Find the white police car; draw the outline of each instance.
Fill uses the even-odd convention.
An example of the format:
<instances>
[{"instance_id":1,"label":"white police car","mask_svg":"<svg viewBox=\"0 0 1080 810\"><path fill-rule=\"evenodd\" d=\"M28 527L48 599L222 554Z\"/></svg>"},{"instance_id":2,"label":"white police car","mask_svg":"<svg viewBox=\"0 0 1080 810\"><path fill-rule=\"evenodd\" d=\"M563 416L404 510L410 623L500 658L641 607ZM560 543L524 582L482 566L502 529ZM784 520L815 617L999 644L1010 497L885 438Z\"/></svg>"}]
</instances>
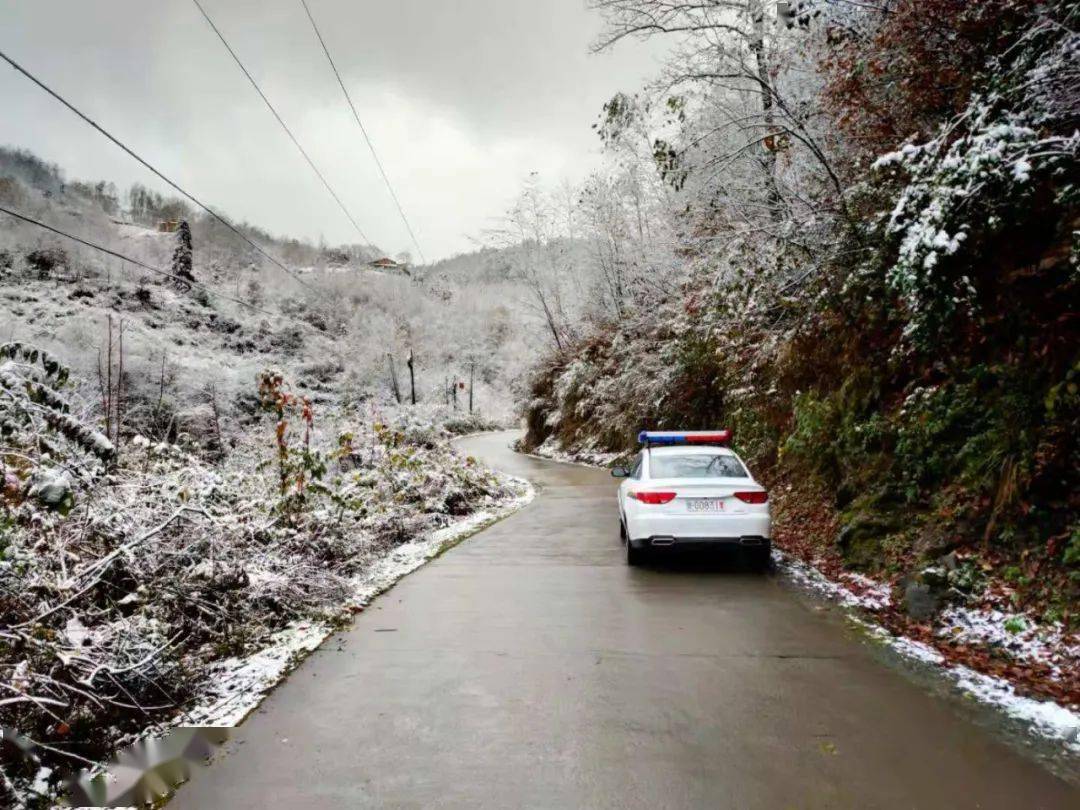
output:
<instances>
[{"instance_id":1,"label":"white police car","mask_svg":"<svg viewBox=\"0 0 1080 810\"><path fill-rule=\"evenodd\" d=\"M643 446L633 466L612 468L612 476L625 479L618 490L621 530L629 565L638 565L651 550L670 547L691 548L742 547L757 567L767 567L771 550L771 519L767 493L752 477L740 458L725 445L730 441L730 431L642 431L638 440Z\"/></svg>"}]
</instances>

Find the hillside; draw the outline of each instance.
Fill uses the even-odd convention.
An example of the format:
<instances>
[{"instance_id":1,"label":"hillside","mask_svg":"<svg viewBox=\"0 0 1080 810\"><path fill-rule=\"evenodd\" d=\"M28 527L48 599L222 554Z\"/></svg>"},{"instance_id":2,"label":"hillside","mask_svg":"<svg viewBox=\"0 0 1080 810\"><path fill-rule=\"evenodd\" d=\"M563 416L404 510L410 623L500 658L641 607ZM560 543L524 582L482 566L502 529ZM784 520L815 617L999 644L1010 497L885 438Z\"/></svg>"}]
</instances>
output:
<instances>
[{"instance_id":1,"label":"hillside","mask_svg":"<svg viewBox=\"0 0 1080 810\"><path fill-rule=\"evenodd\" d=\"M601 184L627 187L627 167L663 186L646 209L653 227L675 237L675 268L629 272L617 304L598 296L569 341L536 366L525 406L528 450L594 459L632 452L640 428L732 428L736 447L770 485L780 549L849 584L871 576L891 595L876 617L889 628L936 644L950 660L1005 676L1034 693L1080 703L1080 499L1080 433L1077 224L1078 74L1076 9L1065 3L896 3L888 10L797 3L787 26L701 8L639 1L595 4L607 17L610 43L634 32L638 14L658 14L657 30L694 31L655 87L611 100L598 127L615 164ZM637 232L626 227L607 231L622 255L643 256ZM1027 654L1030 637L1049 639L1050 657ZM642 196L625 192L614 197L628 209Z\"/></svg>"},{"instance_id":2,"label":"hillside","mask_svg":"<svg viewBox=\"0 0 1080 810\"><path fill-rule=\"evenodd\" d=\"M5 339L29 341L63 358L86 377L94 377L112 313L115 333L124 321L127 412L136 420L151 400L181 413L206 405L211 387L226 420L239 417L256 372L269 364L284 367L318 401L340 400L384 406L395 401L387 357L392 354L402 397L409 397L406 355L414 352L418 400L446 405L449 381L468 382L470 366L474 366L474 406L493 420L507 420L513 411L510 388L535 325L523 309L521 288L503 272L492 275L489 266L499 250L457 258L451 274L440 264L406 273L374 271L367 262L382 253L370 246L318 247L241 226L248 236L294 271L287 275L206 214L195 216L183 202L166 198L137 186L121 197L108 183L65 182L59 169L14 149L0 152L0 203L154 267L170 270L177 234L159 232L159 223L187 218L191 223L194 280L201 286L185 291L154 273L4 216L0 225L0 301Z\"/></svg>"}]
</instances>

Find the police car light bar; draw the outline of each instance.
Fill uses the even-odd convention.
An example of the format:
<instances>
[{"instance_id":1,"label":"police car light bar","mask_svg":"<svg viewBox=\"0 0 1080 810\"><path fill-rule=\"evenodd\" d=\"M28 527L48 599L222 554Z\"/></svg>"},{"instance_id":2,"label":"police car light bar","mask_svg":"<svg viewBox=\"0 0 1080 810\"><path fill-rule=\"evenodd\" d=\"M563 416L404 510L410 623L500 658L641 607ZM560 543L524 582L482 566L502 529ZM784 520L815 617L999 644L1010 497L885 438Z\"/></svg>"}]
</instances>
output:
<instances>
[{"instance_id":1,"label":"police car light bar","mask_svg":"<svg viewBox=\"0 0 1080 810\"><path fill-rule=\"evenodd\" d=\"M647 446L658 445L704 444L723 444L729 442L731 438L731 430L721 430L719 431L640 431L638 438L639 443Z\"/></svg>"}]
</instances>

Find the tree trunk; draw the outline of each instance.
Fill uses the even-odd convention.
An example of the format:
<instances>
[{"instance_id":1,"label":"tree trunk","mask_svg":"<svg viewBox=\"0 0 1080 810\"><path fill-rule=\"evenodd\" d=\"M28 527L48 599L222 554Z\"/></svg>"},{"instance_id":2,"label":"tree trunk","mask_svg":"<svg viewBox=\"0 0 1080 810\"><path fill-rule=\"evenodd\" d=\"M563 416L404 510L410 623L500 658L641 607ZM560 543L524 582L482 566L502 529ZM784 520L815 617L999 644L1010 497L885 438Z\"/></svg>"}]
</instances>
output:
<instances>
[{"instance_id":1,"label":"tree trunk","mask_svg":"<svg viewBox=\"0 0 1080 810\"><path fill-rule=\"evenodd\" d=\"M399 404L401 403L401 395L399 386L392 354L387 353L388 364L392 391L396 402Z\"/></svg>"},{"instance_id":2,"label":"tree trunk","mask_svg":"<svg viewBox=\"0 0 1080 810\"><path fill-rule=\"evenodd\" d=\"M783 200L780 194L777 179L777 138L772 80L765 48L765 0L749 0L748 7L751 18L752 35L749 47L754 56L762 110L762 116L766 131L766 139L761 146L761 162L765 174L767 199L770 215L774 221L781 221Z\"/></svg>"},{"instance_id":3,"label":"tree trunk","mask_svg":"<svg viewBox=\"0 0 1080 810\"><path fill-rule=\"evenodd\" d=\"M563 348L563 344L557 328L554 316L546 297L541 290L537 289L537 296L541 304L547 324L552 334L557 348L561 354Z\"/></svg>"}]
</instances>

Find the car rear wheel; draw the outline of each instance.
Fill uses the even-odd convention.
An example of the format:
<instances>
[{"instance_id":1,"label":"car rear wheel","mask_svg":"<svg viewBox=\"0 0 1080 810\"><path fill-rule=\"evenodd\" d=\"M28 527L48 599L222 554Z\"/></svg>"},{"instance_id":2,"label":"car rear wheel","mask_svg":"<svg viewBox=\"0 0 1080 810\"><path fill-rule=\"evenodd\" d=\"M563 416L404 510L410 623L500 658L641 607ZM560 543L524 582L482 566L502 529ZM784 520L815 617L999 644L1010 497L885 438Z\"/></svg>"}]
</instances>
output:
<instances>
[{"instance_id":1,"label":"car rear wheel","mask_svg":"<svg viewBox=\"0 0 1080 810\"><path fill-rule=\"evenodd\" d=\"M747 561L754 571L766 571L770 567L771 561L771 550L769 545L745 549L747 556Z\"/></svg>"}]
</instances>

